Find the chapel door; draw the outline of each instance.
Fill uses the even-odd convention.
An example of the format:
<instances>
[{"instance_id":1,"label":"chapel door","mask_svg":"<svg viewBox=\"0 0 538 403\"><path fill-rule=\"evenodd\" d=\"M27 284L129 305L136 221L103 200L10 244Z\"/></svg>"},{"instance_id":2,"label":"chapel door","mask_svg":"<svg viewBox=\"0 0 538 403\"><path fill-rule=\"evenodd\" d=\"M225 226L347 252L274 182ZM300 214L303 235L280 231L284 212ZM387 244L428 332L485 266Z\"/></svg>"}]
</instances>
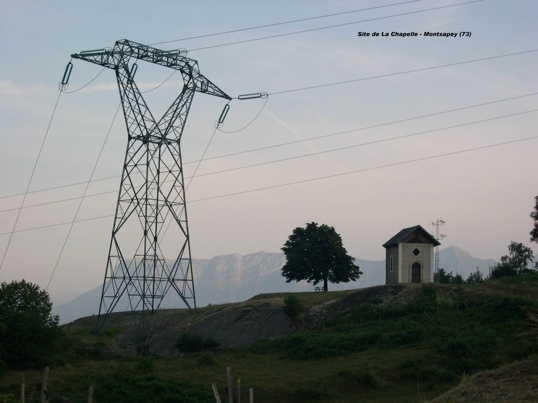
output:
<instances>
[{"instance_id":1,"label":"chapel door","mask_svg":"<svg viewBox=\"0 0 538 403\"><path fill-rule=\"evenodd\" d=\"M412 266L412 283L420 283L421 281L421 264L417 262L414 262Z\"/></svg>"}]
</instances>

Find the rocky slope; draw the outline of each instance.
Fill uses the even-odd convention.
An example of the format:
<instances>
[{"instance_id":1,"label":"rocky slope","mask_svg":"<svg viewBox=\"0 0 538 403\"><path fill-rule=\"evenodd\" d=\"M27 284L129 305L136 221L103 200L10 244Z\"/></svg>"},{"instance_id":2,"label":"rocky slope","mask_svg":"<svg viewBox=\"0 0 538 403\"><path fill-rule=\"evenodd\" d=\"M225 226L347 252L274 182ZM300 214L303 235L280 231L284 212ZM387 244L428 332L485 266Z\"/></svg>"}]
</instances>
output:
<instances>
[{"instance_id":1,"label":"rocky slope","mask_svg":"<svg viewBox=\"0 0 538 403\"><path fill-rule=\"evenodd\" d=\"M176 342L183 332L216 340L221 348L234 348L248 346L262 340L270 340L291 334L294 329L294 321L283 312L284 302L284 293L278 295L252 299L246 302L213 306L200 309L194 314L186 310L159 310L153 315L147 316L150 331L147 346L149 353L157 356L170 357L178 356L182 353L176 346ZM306 308L302 316L301 327L317 328L336 315L341 315L352 311L357 304L371 300L375 300L386 306L405 303L411 298L415 287L408 285L397 285L393 286L379 286L336 293L313 293L317 301ZM104 336L100 340L106 339L106 335L113 335L100 352L108 356L127 356L136 355L140 340L137 330L140 323L140 316L129 312L111 313L101 332ZM93 331L96 325L97 315L76 320L63 328L74 334ZM93 349L95 345L89 345L88 349Z\"/></svg>"}]
</instances>

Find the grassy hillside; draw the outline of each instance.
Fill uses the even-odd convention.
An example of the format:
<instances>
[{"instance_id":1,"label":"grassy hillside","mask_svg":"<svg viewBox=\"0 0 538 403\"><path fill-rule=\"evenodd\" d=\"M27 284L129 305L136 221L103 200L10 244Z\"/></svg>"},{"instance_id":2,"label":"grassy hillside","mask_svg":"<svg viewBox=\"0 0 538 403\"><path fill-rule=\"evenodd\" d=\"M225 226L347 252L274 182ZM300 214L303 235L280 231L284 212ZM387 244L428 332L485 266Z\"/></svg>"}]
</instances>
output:
<instances>
[{"instance_id":1,"label":"grassy hillside","mask_svg":"<svg viewBox=\"0 0 538 403\"><path fill-rule=\"evenodd\" d=\"M527 358L538 352L537 336L527 334L532 326L527 313L538 310L538 276L469 285L380 286L356 291L294 294L303 306L302 313L292 320L291 335L231 349L215 348L206 334L193 332L197 324L224 323L221 316L234 308L238 313L229 324L247 320L251 326L238 327L238 331L247 332L260 327L271 317L274 322L282 313L285 294L261 295L241 304L205 308L193 316L183 314L181 323L167 323L168 335L173 334L173 341L183 336L182 352L176 357L162 358L150 355L123 356L120 349L114 358L105 354L110 345L115 345L128 330L124 324L108 328L96 336L88 326L71 327L66 342L66 354L51 364L50 390L74 401L86 401L87 386L94 385L94 402L214 402L210 384L216 383L224 402L226 390L226 367L232 367L235 390L239 379L242 392L241 401L248 401L248 389L253 387L255 402L296 402L319 401L346 402L417 402L435 398L476 373ZM18 396L23 372L9 371L0 380L0 396ZM41 372L26 371L27 397L40 384ZM516 378L508 382L518 389ZM235 337L229 331L226 337Z\"/></svg>"}]
</instances>

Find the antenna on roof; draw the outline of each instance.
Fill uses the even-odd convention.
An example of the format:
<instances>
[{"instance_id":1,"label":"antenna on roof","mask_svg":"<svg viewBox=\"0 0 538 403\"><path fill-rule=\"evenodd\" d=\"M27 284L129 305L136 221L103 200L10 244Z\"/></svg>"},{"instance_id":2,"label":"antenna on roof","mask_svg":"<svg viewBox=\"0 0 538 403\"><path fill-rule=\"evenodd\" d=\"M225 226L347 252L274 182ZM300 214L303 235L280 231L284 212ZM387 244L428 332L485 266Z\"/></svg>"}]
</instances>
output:
<instances>
[{"instance_id":1,"label":"antenna on roof","mask_svg":"<svg viewBox=\"0 0 538 403\"><path fill-rule=\"evenodd\" d=\"M436 227L436 232L435 239L439 241L445 238L446 236L447 235L440 234L440 227L444 225L446 223L443 219L438 219L434 222L432 222L432 225ZM439 245L438 245L436 246L435 247L435 274L434 278L438 279L439 265Z\"/></svg>"}]
</instances>

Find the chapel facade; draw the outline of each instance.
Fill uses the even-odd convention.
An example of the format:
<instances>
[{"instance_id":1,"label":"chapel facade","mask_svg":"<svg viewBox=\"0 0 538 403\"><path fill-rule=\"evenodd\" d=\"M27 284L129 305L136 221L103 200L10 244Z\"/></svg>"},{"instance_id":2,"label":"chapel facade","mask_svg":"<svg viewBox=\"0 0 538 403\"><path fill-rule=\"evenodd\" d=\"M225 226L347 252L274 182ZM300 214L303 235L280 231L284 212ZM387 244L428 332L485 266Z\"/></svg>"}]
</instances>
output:
<instances>
[{"instance_id":1,"label":"chapel facade","mask_svg":"<svg viewBox=\"0 0 538 403\"><path fill-rule=\"evenodd\" d=\"M434 268L434 248L441 243L430 234L420 225L415 226L403 229L390 239L382 246L386 248L386 284L411 283L429 283L433 282Z\"/></svg>"}]
</instances>

